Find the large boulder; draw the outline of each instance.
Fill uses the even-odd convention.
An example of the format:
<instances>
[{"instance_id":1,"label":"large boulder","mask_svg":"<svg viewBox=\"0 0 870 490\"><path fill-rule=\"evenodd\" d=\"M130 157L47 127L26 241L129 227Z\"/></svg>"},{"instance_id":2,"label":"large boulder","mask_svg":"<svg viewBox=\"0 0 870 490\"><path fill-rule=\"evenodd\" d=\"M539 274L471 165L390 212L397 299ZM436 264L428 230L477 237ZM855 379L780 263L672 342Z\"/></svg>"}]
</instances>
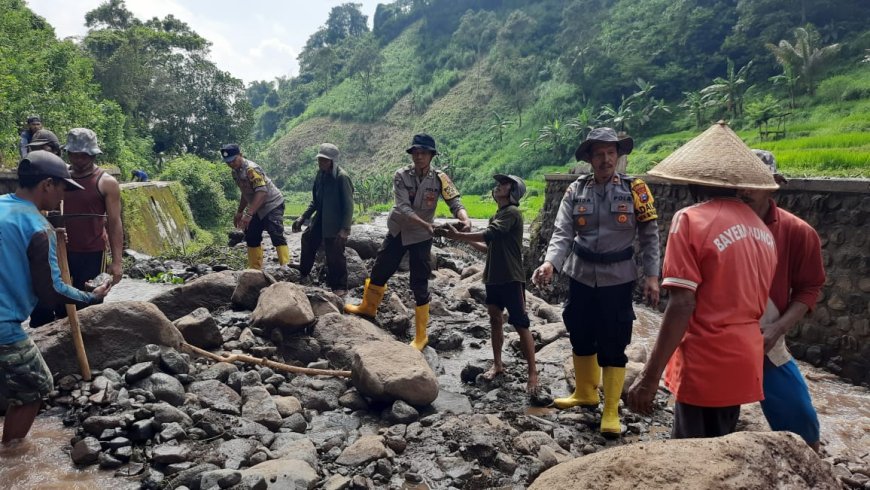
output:
<instances>
[{"instance_id":1,"label":"large boulder","mask_svg":"<svg viewBox=\"0 0 870 490\"><path fill-rule=\"evenodd\" d=\"M370 225L354 225L351 230L351 233L347 240L346 247L355 250L361 259L366 260L375 258L380 247L385 237L384 229Z\"/></svg>"},{"instance_id":2,"label":"large boulder","mask_svg":"<svg viewBox=\"0 0 870 490\"><path fill-rule=\"evenodd\" d=\"M144 302L118 302L91 306L78 312L78 317L85 349L91 369L117 368L131 363L137 350L148 344L155 344L177 348L185 341L182 335L160 310L150 303ZM63 319L33 330L31 335L52 373L63 375L80 372L76 357L68 319Z\"/></svg>"},{"instance_id":3,"label":"large boulder","mask_svg":"<svg viewBox=\"0 0 870 490\"><path fill-rule=\"evenodd\" d=\"M175 321L174 324L182 334L186 342L195 346L205 349L220 347L223 342L220 330L215 320L206 308L198 308L189 314Z\"/></svg>"},{"instance_id":4,"label":"large boulder","mask_svg":"<svg viewBox=\"0 0 870 490\"><path fill-rule=\"evenodd\" d=\"M359 392L376 400L391 402L397 400L402 400L412 405L421 406L428 405L437 398L439 389L437 379L422 354L411 346L392 340L368 342L357 347L354 351L352 374L352 381Z\"/></svg>"},{"instance_id":5,"label":"large boulder","mask_svg":"<svg viewBox=\"0 0 870 490\"><path fill-rule=\"evenodd\" d=\"M364 285L365 281L369 276L368 268L365 263L359 255L354 249L347 249L345 253L347 266L347 288L350 289L356 288Z\"/></svg>"},{"instance_id":6,"label":"large boulder","mask_svg":"<svg viewBox=\"0 0 870 490\"><path fill-rule=\"evenodd\" d=\"M233 307L244 310L252 310L256 307L262 289L276 283L276 280L269 274L260 270L254 269L245 269L241 274L231 299Z\"/></svg>"},{"instance_id":7,"label":"large boulder","mask_svg":"<svg viewBox=\"0 0 870 490\"><path fill-rule=\"evenodd\" d=\"M228 270L202 276L188 283L157 296L151 300L170 320L175 320L187 314L200 307L204 307L210 311L226 307L230 303L238 282L241 272Z\"/></svg>"},{"instance_id":8,"label":"large boulder","mask_svg":"<svg viewBox=\"0 0 870 490\"><path fill-rule=\"evenodd\" d=\"M349 369L353 361L353 349L357 346L368 341L383 340L393 340L393 337L370 322L360 317L336 313L332 313L319 318L314 331L314 336L321 347L324 355L335 366L340 369Z\"/></svg>"},{"instance_id":9,"label":"large boulder","mask_svg":"<svg viewBox=\"0 0 870 490\"><path fill-rule=\"evenodd\" d=\"M641 488L677 489L690 488L730 488L753 489L788 488L839 489L839 485L833 474L812 450L796 435L785 432L740 432L717 438L670 440L638 443L611 448L558 465L541 474L529 488L541 490L576 488L580 482L584 488L608 489Z\"/></svg>"},{"instance_id":10,"label":"large boulder","mask_svg":"<svg viewBox=\"0 0 870 490\"><path fill-rule=\"evenodd\" d=\"M267 329L279 328L291 330L300 329L311 325L316 319L304 289L297 284L285 282L279 282L262 290L257 305L252 314L252 326Z\"/></svg>"}]
</instances>

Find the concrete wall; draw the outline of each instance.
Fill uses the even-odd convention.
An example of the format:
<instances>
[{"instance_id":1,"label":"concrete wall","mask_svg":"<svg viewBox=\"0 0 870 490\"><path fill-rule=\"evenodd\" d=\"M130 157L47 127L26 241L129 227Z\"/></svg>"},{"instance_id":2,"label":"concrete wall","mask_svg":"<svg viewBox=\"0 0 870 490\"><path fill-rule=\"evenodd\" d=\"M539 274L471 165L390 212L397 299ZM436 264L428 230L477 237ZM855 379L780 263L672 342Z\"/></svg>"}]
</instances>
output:
<instances>
[{"instance_id":1,"label":"concrete wall","mask_svg":"<svg viewBox=\"0 0 870 490\"><path fill-rule=\"evenodd\" d=\"M802 218L815 228L820 235L827 281L814 312L788 334L787 342L795 357L825 368L857 384L870 384L870 180L854 179L792 179L774 196L778 205ZM556 211L568 185L576 179L576 175L553 174L547 176L546 200L543 209L532 225L530 246L526 260L527 274L540 264L552 231ZM659 223L661 243L665 246L671 219L675 211L692 202L685 185L673 185L648 177L660 217ZM554 301L564 298L567 280L561 278L553 289L541 293Z\"/></svg>"}]
</instances>

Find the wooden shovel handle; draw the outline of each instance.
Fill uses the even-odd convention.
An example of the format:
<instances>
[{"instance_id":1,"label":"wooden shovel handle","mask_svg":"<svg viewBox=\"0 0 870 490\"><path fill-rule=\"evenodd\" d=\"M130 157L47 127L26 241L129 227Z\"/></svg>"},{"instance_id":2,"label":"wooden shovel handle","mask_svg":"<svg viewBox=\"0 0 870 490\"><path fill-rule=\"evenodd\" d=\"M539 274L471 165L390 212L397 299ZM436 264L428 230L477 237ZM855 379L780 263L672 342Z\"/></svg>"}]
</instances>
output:
<instances>
[{"instance_id":1,"label":"wooden shovel handle","mask_svg":"<svg viewBox=\"0 0 870 490\"><path fill-rule=\"evenodd\" d=\"M76 308L74 304L66 304L65 307L68 319L70 325L78 362L82 376L85 381L91 381L91 373L88 360L83 341ZM63 281L68 285L72 284L69 270L65 231L64 227L56 229L56 240L57 260L60 268Z\"/></svg>"}]
</instances>

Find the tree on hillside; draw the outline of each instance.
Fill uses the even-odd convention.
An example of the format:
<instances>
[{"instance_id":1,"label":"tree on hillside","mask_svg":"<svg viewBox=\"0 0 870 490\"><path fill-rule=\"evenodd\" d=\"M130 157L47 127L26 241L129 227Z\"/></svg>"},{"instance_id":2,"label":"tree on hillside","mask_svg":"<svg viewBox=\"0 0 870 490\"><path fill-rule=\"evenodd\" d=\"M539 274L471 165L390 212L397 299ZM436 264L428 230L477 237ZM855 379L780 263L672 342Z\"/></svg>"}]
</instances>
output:
<instances>
[{"instance_id":1,"label":"tree on hillside","mask_svg":"<svg viewBox=\"0 0 870 490\"><path fill-rule=\"evenodd\" d=\"M815 45L815 40L811 38L810 34L805 28L799 27L794 30L795 43L791 44L786 40L781 40L777 46L770 43L765 45L774 55L778 63L783 67L784 71L788 69L793 73L801 73L799 82L803 84L809 95L814 95L818 76L827 63L836 56L840 49L840 44L834 44L820 48Z\"/></svg>"},{"instance_id":2,"label":"tree on hillside","mask_svg":"<svg viewBox=\"0 0 870 490\"><path fill-rule=\"evenodd\" d=\"M305 75L312 75L312 82L321 85L321 92L328 90L333 84L338 74L344 69L358 39L368 33L367 18L361 11L362 4L354 3L345 3L331 9L326 24L310 36L298 57L300 68L300 79L305 79Z\"/></svg>"},{"instance_id":3,"label":"tree on hillside","mask_svg":"<svg viewBox=\"0 0 870 490\"><path fill-rule=\"evenodd\" d=\"M484 10L477 11L469 10L460 19L459 26L453 34L452 41L464 49L474 53L473 62L476 66L475 73L475 91L479 90L482 66L483 52L494 42L498 28L496 21L496 15L492 12Z\"/></svg>"},{"instance_id":4,"label":"tree on hillside","mask_svg":"<svg viewBox=\"0 0 870 490\"><path fill-rule=\"evenodd\" d=\"M714 79L712 84L701 90L701 93L711 101L724 107L727 114L734 120L742 114L743 100L743 96L747 88L747 81L748 73L753 63L751 61L739 69L735 71L735 66L732 60L728 58L727 62L726 77L718 77Z\"/></svg>"},{"instance_id":5,"label":"tree on hillside","mask_svg":"<svg viewBox=\"0 0 870 490\"><path fill-rule=\"evenodd\" d=\"M696 128L700 129L703 125L705 110L709 105L708 99L699 91L690 91L686 92L683 92L685 98L680 104L680 106L686 109L690 117L692 117L695 121Z\"/></svg>"},{"instance_id":6,"label":"tree on hillside","mask_svg":"<svg viewBox=\"0 0 870 490\"><path fill-rule=\"evenodd\" d=\"M263 105L266 101L266 98L275 92L274 83L265 81L255 81L250 83L246 90L246 94L250 103L251 103L252 108L256 109Z\"/></svg>"},{"instance_id":7,"label":"tree on hillside","mask_svg":"<svg viewBox=\"0 0 870 490\"><path fill-rule=\"evenodd\" d=\"M118 102L140 132L151 135L155 153L171 156L191 152L206 158L213 158L220 144L227 141L245 141L250 135L252 112L241 81L222 71L206 58L209 43L172 15L160 19L155 17L142 23L127 9L123 0L110 0L86 14L86 24L89 30L82 44L94 60L94 78L99 82L104 96Z\"/></svg>"},{"instance_id":8,"label":"tree on hillside","mask_svg":"<svg viewBox=\"0 0 870 490\"><path fill-rule=\"evenodd\" d=\"M370 32L365 35L357 38L350 49L350 56L347 63L347 70L350 75L357 79L366 101L366 107L369 107L370 98L377 78L381 73L384 60L377 40Z\"/></svg>"},{"instance_id":9,"label":"tree on hillside","mask_svg":"<svg viewBox=\"0 0 870 490\"><path fill-rule=\"evenodd\" d=\"M518 126L522 127L522 114L524 109L534 98L533 90L537 83L537 77L540 64L537 57L523 51L528 45L536 27L536 21L523 12L518 10L511 13L505 23L497 33L497 39L494 51L490 58L490 69L494 86L507 95L517 113L518 121Z\"/></svg>"},{"instance_id":10,"label":"tree on hillside","mask_svg":"<svg viewBox=\"0 0 870 490\"><path fill-rule=\"evenodd\" d=\"M362 14L362 3L346 3L341 5L333 7L330 11L325 28L327 44L337 44L346 39L359 37L369 32L367 24L367 16Z\"/></svg>"},{"instance_id":11,"label":"tree on hillside","mask_svg":"<svg viewBox=\"0 0 870 490\"><path fill-rule=\"evenodd\" d=\"M495 138L501 144L503 140L503 134L506 129L513 125L513 121L505 118L501 116L497 111L493 111L494 120L495 122L489 126L489 130L495 133Z\"/></svg>"}]
</instances>

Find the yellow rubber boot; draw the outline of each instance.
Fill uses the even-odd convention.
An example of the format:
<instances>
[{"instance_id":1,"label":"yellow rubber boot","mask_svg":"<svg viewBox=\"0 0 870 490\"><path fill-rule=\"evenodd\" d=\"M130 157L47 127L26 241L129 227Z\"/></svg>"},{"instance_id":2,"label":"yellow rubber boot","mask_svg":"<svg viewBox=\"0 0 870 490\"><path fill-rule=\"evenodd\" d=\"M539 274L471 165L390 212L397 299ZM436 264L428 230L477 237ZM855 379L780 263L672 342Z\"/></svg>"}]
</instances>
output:
<instances>
[{"instance_id":1,"label":"yellow rubber boot","mask_svg":"<svg viewBox=\"0 0 870 490\"><path fill-rule=\"evenodd\" d=\"M278 245L276 249L278 257L279 265L284 266L290 262L290 253L288 245Z\"/></svg>"},{"instance_id":2,"label":"yellow rubber boot","mask_svg":"<svg viewBox=\"0 0 870 490\"><path fill-rule=\"evenodd\" d=\"M600 432L607 437L618 437L621 433L621 425L619 415L619 403L624 385L626 369L623 367L605 367L603 370L604 394L604 406L601 421Z\"/></svg>"},{"instance_id":3,"label":"yellow rubber boot","mask_svg":"<svg viewBox=\"0 0 870 490\"><path fill-rule=\"evenodd\" d=\"M600 401L598 390L598 385L601 378L601 370L597 362L597 355L593 354L588 356L573 356L573 361L575 373L575 389L573 394L568 397L555 399L553 403L558 409L565 409L577 406L597 406Z\"/></svg>"},{"instance_id":4,"label":"yellow rubber boot","mask_svg":"<svg viewBox=\"0 0 870 490\"><path fill-rule=\"evenodd\" d=\"M247 247L248 258L248 262L247 267L250 269L255 269L262 270L263 260L263 252L262 246L257 247Z\"/></svg>"},{"instance_id":5,"label":"yellow rubber boot","mask_svg":"<svg viewBox=\"0 0 870 490\"><path fill-rule=\"evenodd\" d=\"M362 302L358 305L345 304L344 311L347 313L365 316L374 318L385 293L386 285L382 286L378 286L370 283L370 279L366 279Z\"/></svg>"},{"instance_id":6,"label":"yellow rubber boot","mask_svg":"<svg viewBox=\"0 0 870 490\"><path fill-rule=\"evenodd\" d=\"M429 303L420 306L416 306L415 311L415 339L410 344L411 346L420 351L424 349L428 342L427 330L429 318Z\"/></svg>"}]
</instances>

